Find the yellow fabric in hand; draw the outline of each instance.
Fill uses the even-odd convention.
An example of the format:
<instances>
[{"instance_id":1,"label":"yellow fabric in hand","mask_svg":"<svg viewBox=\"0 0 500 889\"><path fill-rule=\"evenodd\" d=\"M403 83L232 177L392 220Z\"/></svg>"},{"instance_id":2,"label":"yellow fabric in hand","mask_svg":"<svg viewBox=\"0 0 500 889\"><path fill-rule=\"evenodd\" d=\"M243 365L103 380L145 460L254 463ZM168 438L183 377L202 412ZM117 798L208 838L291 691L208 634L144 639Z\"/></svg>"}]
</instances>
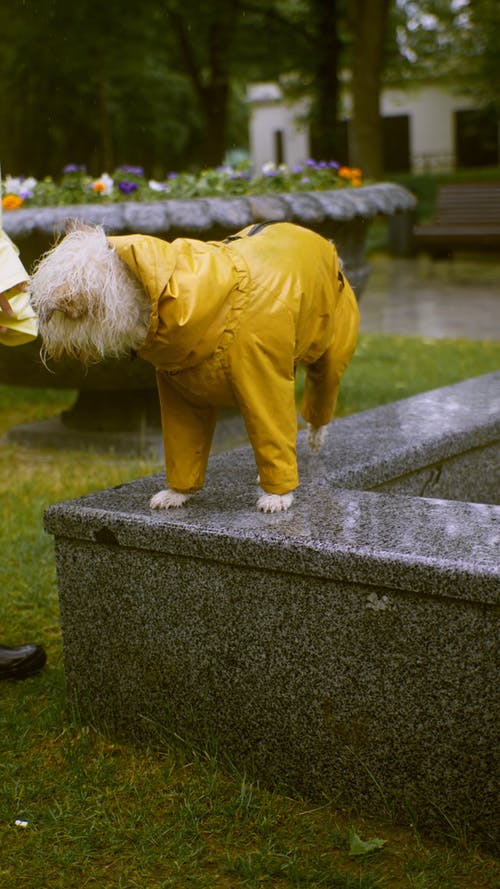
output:
<instances>
[{"instance_id":1,"label":"yellow fabric in hand","mask_svg":"<svg viewBox=\"0 0 500 889\"><path fill-rule=\"evenodd\" d=\"M30 303L29 294L26 292L21 292L8 299L13 312L13 315L8 315L0 310L0 327L4 327L8 330L0 334L0 344L10 346L16 346L24 344L36 338L38 334L38 323L36 315Z\"/></svg>"}]
</instances>

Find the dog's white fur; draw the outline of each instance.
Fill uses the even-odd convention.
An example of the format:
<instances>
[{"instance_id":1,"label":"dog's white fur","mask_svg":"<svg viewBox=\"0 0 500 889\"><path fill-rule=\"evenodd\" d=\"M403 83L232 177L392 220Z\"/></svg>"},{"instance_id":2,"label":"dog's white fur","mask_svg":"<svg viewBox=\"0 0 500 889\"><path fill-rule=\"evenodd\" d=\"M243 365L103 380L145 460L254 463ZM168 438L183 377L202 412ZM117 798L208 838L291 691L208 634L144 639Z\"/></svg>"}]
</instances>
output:
<instances>
[{"instance_id":1,"label":"dog's white fur","mask_svg":"<svg viewBox=\"0 0 500 889\"><path fill-rule=\"evenodd\" d=\"M41 359L76 358L86 365L109 358L118 358L140 348L148 332L151 309L149 301L141 285L111 247L101 226L92 227L74 221L63 239L42 257L36 267L31 283L33 305L38 314L42 339ZM178 508L185 505L192 495L168 488L155 494L148 503L152 509ZM287 511L293 502L293 492L280 495L262 492L257 501L257 510L268 513ZM308 444L313 453L318 451L324 442L326 427L314 427L309 424Z\"/></svg>"},{"instance_id":2,"label":"dog's white fur","mask_svg":"<svg viewBox=\"0 0 500 889\"><path fill-rule=\"evenodd\" d=\"M76 227L76 223L60 243L42 257L32 278L32 301L40 320L40 329L43 339L42 354L44 358L60 359L65 356L78 359L85 365L108 358L118 358L141 346L149 329L150 305L141 285L110 246L102 227ZM52 261L57 250L57 262Z\"/></svg>"},{"instance_id":3,"label":"dog's white fur","mask_svg":"<svg viewBox=\"0 0 500 889\"><path fill-rule=\"evenodd\" d=\"M288 510L292 504L294 497L292 492L283 495L271 494L263 492L259 497L257 501L257 509L262 512L271 513L279 512Z\"/></svg>"},{"instance_id":4,"label":"dog's white fur","mask_svg":"<svg viewBox=\"0 0 500 889\"><path fill-rule=\"evenodd\" d=\"M188 493L183 493L167 488L156 493L150 500L149 506L154 509L159 509L178 508L185 505L186 503L193 495Z\"/></svg>"}]
</instances>

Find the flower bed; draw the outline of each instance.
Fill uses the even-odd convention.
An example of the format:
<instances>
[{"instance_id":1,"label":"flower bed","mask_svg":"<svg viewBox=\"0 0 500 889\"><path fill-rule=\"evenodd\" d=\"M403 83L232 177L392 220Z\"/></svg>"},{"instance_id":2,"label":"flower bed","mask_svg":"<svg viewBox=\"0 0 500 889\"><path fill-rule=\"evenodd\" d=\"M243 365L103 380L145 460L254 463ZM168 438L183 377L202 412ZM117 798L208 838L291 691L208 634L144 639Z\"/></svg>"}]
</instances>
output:
<instances>
[{"instance_id":1,"label":"flower bed","mask_svg":"<svg viewBox=\"0 0 500 889\"><path fill-rule=\"evenodd\" d=\"M163 182L147 178L142 167L126 165L117 168L111 175L105 172L97 178L91 177L84 166L72 164L65 167L58 183L51 176L39 181L33 177L6 177L2 184L2 208L8 211L30 206L35 207L125 201L149 201L200 197L324 190L339 188L359 187L362 183L361 170L340 165L334 161L315 161L311 159L291 169L284 165L266 164L259 173L252 173L248 166L226 166L205 170L198 174L186 172L179 173L171 172Z\"/></svg>"}]
</instances>

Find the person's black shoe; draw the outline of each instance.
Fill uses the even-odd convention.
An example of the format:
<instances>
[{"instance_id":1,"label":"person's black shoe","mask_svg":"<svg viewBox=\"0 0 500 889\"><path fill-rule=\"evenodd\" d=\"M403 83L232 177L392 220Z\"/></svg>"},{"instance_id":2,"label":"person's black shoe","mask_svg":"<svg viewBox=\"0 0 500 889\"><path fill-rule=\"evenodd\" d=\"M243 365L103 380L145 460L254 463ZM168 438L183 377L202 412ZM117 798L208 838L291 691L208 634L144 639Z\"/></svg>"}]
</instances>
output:
<instances>
[{"instance_id":1,"label":"person's black shoe","mask_svg":"<svg viewBox=\"0 0 500 889\"><path fill-rule=\"evenodd\" d=\"M32 675L42 669L46 662L46 654L43 646L32 644L26 644L16 648L0 646L0 679L13 679L24 678Z\"/></svg>"}]
</instances>

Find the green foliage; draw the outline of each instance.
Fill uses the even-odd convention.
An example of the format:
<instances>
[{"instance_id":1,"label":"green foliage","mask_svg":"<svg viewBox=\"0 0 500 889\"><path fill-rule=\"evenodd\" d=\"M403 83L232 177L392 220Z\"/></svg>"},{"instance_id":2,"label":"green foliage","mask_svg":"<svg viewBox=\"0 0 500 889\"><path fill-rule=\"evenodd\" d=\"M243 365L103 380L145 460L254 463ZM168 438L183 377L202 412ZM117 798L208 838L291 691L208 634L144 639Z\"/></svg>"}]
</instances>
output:
<instances>
[{"instance_id":1,"label":"green foliage","mask_svg":"<svg viewBox=\"0 0 500 889\"><path fill-rule=\"evenodd\" d=\"M399 0L393 6L390 45L387 58L386 79L388 83L413 83L438 80L461 92L473 95L479 107L495 107L500 114L500 61L498 50L500 35L500 19L497 0L464 0L452 3L448 0L419 0L418 4L410 0Z\"/></svg>"},{"instance_id":2,"label":"green foliage","mask_svg":"<svg viewBox=\"0 0 500 889\"><path fill-rule=\"evenodd\" d=\"M81 0L77 3L55 0L36 5L33 1L5 0L0 4L1 53L0 58L0 101L4 122L0 130L0 159L13 175L55 176L67 162L83 163L98 173L131 161L142 163L150 176L163 177L168 170L218 165L228 148L247 148L246 84L279 78L288 96L307 95L311 100L311 122L315 154L326 157L338 156L343 142L338 124L339 72L352 68L352 51L358 31L368 14L348 16L359 5L341 0L254 0L249 5L229 0L207 3L196 0L142 0L140 9L115 1ZM424 0L420 3L392 0L393 11L385 56L388 81L416 81L437 76L474 93L480 105L499 108L499 20L496 0L470 0L465 4L452 4L447 0ZM378 32L373 12L386 2L380 0L372 5L366 39ZM374 77L365 78L369 89ZM356 53L368 64L367 55Z\"/></svg>"}]
</instances>

